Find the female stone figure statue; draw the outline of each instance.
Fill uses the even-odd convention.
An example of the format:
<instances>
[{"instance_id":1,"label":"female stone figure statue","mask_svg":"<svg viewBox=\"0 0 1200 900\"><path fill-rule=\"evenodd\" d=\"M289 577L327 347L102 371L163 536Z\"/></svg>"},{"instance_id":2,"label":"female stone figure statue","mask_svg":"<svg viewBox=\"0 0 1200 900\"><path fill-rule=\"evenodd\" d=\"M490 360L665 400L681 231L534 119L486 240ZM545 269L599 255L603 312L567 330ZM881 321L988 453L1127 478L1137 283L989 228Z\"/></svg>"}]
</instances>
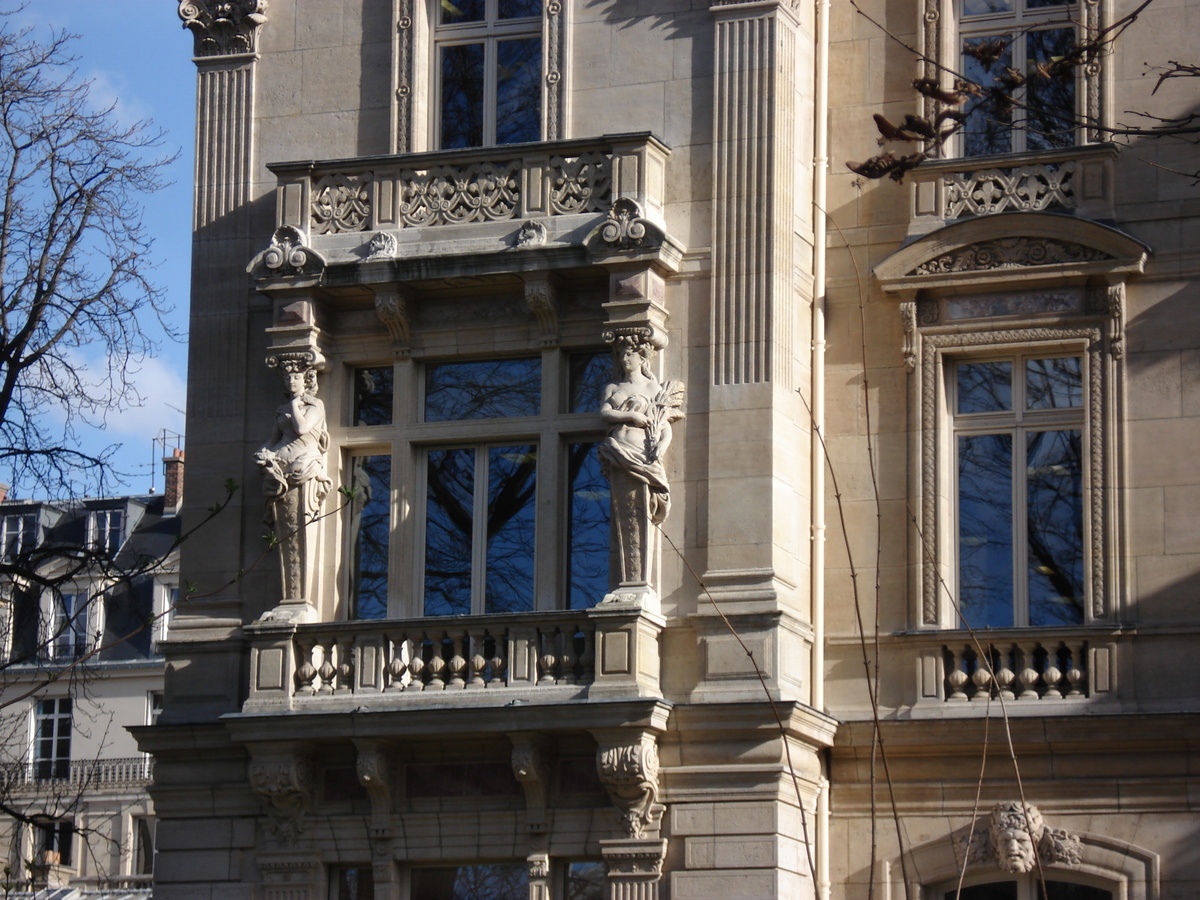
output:
<instances>
[{"instance_id":1,"label":"female stone figure statue","mask_svg":"<svg viewBox=\"0 0 1200 900\"><path fill-rule=\"evenodd\" d=\"M671 424L682 417L683 384L676 381L660 382L650 369L654 348L648 340L639 336L619 335L613 344L617 380L606 386L601 411L610 431L598 450L602 467L610 482L613 515L619 546L621 587L650 586L654 527L666 519L670 506L670 491L663 460L672 436Z\"/></svg>"},{"instance_id":2,"label":"female stone figure statue","mask_svg":"<svg viewBox=\"0 0 1200 900\"><path fill-rule=\"evenodd\" d=\"M326 476L325 455L329 444L324 405L315 395L317 390L316 369L301 360L283 360L287 399L277 410L272 438L255 455L264 477L264 493L268 501L267 525L272 526L280 547L283 600L306 599L307 573L310 561L306 538L307 525L316 517L333 481Z\"/></svg>"}]
</instances>

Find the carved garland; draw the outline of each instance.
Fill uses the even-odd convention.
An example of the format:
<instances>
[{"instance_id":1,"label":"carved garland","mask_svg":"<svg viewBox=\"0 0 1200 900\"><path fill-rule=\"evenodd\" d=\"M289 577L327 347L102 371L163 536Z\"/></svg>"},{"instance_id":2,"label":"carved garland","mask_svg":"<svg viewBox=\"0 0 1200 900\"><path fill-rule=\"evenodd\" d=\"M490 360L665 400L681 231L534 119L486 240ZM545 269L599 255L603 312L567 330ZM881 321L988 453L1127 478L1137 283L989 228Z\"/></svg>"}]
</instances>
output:
<instances>
[{"instance_id":1,"label":"carved garland","mask_svg":"<svg viewBox=\"0 0 1200 900\"><path fill-rule=\"evenodd\" d=\"M939 597L942 587L939 558L947 539L938 515L938 448L943 427L938 414L938 395L945 352L973 347L1039 344L1087 341L1088 360L1088 463L1092 612L1093 618L1102 618L1108 614L1105 556L1107 527L1105 501L1105 421L1104 410L1105 358L1103 334L1099 328L1034 328L982 332L922 335L919 349L921 413L921 436L922 496L920 513L922 602L921 620L923 625L939 625Z\"/></svg>"},{"instance_id":2,"label":"carved garland","mask_svg":"<svg viewBox=\"0 0 1200 900\"><path fill-rule=\"evenodd\" d=\"M272 830L287 844L292 844L303 831L303 819L312 802L314 779L312 761L302 757L286 757L288 758L252 760L249 769L250 787L263 798L270 820Z\"/></svg>"}]
</instances>

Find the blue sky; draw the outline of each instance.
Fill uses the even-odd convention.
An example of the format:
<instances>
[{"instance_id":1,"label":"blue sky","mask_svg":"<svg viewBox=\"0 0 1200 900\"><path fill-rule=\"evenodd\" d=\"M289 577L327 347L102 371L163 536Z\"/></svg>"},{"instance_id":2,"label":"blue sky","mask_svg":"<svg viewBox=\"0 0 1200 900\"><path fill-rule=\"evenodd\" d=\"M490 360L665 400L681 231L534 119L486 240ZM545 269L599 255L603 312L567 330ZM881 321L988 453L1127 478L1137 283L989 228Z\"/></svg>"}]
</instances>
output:
<instances>
[{"instance_id":1,"label":"blue sky","mask_svg":"<svg viewBox=\"0 0 1200 900\"><path fill-rule=\"evenodd\" d=\"M154 237L155 277L174 309L170 319L173 328L186 334L190 254L191 190L193 158L195 67L192 61L192 39L177 16L178 0L104 0L35 0L14 18L23 26L71 32L79 36L73 46L80 75L93 82L93 96L100 104L113 104L122 120L150 119L166 133L165 148L180 155L167 173L170 186L145 199L145 223ZM141 407L111 415L97 427L79 431L84 450L121 444L116 464L128 477L110 493L140 493L163 484L154 438L163 430L183 434L187 347L164 336L154 321L146 321L147 330L159 338L157 355L142 362L136 381L145 401ZM18 3L0 0L0 9L13 9ZM14 485L14 495L24 496L21 485Z\"/></svg>"}]
</instances>

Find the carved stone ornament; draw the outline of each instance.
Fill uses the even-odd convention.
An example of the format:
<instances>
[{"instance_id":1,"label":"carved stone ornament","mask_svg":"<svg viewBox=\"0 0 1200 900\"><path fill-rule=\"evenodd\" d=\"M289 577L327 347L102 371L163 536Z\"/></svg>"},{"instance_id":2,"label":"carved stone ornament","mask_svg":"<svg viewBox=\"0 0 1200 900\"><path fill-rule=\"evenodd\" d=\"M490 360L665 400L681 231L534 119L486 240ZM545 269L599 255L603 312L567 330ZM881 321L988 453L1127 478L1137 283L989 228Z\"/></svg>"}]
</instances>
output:
<instances>
[{"instance_id":1,"label":"carved stone ornament","mask_svg":"<svg viewBox=\"0 0 1200 900\"><path fill-rule=\"evenodd\" d=\"M516 239L516 247L520 249L541 246L547 243L548 233L545 225L537 220L528 220L521 226Z\"/></svg>"},{"instance_id":2,"label":"carved stone ornament","mask_svg":"<svg viewBox=\"0 0 1200 900\"><path fill-rule=\"evenodd\" d=\"M247 267L247 272L253 275L269 275L289 277L319 274L326 264L326 260L320 253L304 244L304 237L299 230L292 226L280 226L274 233L269 246L254 257Z\"/></svg>"},{"instance_id":3,"label":"carved stone ornament","mask_svg":"<svg viewBox=\"0 0 1200 900\"><path fill-rule=\"evenodd\" d=\"M655 350L651 328L647 327L609 331L605 336L613 345L618 379L606 386L600 414L608 425L608 433L598 450L602 469L610 483L613 522L617 533L620 583L607 599L618 600L623 589L637 587L652 591L651 579L657 548L657 528L668 517L671 497L664 459L671 442L673 423L683 418L684 385L678 381L659 381L652 366Z\"/></svg>"},{"instance_id":4,"label":"carved stone ornament","mask_svg":"<svg viewBox=\"0 0 1200 900\"><path fill-rule=\"evenodd\" d=\"M558 292L552 279L543 273L525 275L525 300L529 309L534 315L537 321L543 344L551 344L556 342L558 334Z\"/></svg>"},{"instance_id":5,"label":"carved stone ornament","mask_svg":"<svg viewBox=\"0 0 1200 900\"><path fill-rule=\"evenodd\" d=\"M523 788L526 801L526 821L530 832L539 833L546 829L546 789L549 771L547 759L548 752L545 739L541 735L510 734L513 745L511 763L514 776Z\"/></svg>"},{"instance_id":6,"label":"carved stone ornament","mask_svg":"<svg viewBox=\"0 0 1200 900\"><path fill-rule=\"evenodd\" d=\"M394 344L404 346L409 345L411 334L411 321L408 298L401 289L375 290L375 311L381 322L385 325Z\"/></svg>"},{"instance_id":7,"label":"carved stone ornament","mask_svg":"<svg viewBox=\"0 0 1200 900\"><path fill-rule=\"evenodd\" d=\"M271 530L280 556L282 599L292 601L307 599L313 559L308 534L332 485L326 474L325 455L330 445L323 402L316 397L318 368L325 362L317 350L310 350L283 352L268 358L268 366L283 368L286 388L284 403L277 408L272 436L254 456L264 478L263 488L267 504L266 523Z\"/></svg>"},{"instance_id":8,"label":"carved stone ornament","mask_svg":"<svg viewBox=\"0 0 1200 900\"><path fill-rule=\"evenodd\" d=\"M643 734L638 739L625 743L602 744L597 753L597 772L610 798L621 814L622 827L630 838L640 838L657 825L662 809L657 803L659 762L655 738L649 734Z\"/></svg>"},{"instance_id":9,"label":"carved stone ornament","mask_svg":"<svg viewBox=\"0 0 1200 900\"><path fill-rule=\"evenodd\" d=\"M915 301L905 301L900 304L900 310L904 335L903 342L903 354L906 370L911 373L915 371L917 358L917 343L916 338L917 310Z\"/></svg>"},{"instance_id":10,"label":"carved stone ornament","mask_svg":"<svg viewBox=\"0 0 1200 900\"><path fill-rule=\"evenodd\" d=\"M968 834L955 839L956 856L972 865L994 865L1008 873L1025 873L1036 869L1039 858L1043 865L1068 866L1079 865L1082 849L1080 837L1062 829L1047 828L1041 813L1031 804L1012 801L997 804L986 818L978 821Z\"/></svg>"},{"instance_id":11,"label":"carved stone ornament","mask_svg":"<svg viewBox=\"0 0 1200 900\"><path fill-rule=\"evenodd\" d=\"M395 235L387 232L379 231L374 234L367 245L365 259L369 261L386 260L396 258L398 243Z\"/></svg>"},{"instance_id":12,"label":"carved stone ornament","mask_svg":"<svg viewBox=\"0 0 1200 900\"><path fill-rule=\"evenodd\" d=\"M641 248L649 246L656 230L654 225L643 218L641 208L634 200L627 198L620 198L613 203L609 211L608 217L601 227L599 234L602 241L614 248L624 250Z\"/></svg>"},{"instance_id":13,"label":"carved stone ornament","mask_svg":"<svg viewBox=\"0 0 1200 900\"><path fill-rule=\"evenodd\" d=\"M1113 258L1102 251L1075 243L1041 238L1012 237L987 241L960 248L927 261L918 266L908 275L926 275L986 270L1021 268L1035 266L1079 263Z\"/></svg>"},{"instance_id":14,"label":"carved stone ornament","mask_svg":"<svg viewBox=\"0 0 1200 900\"><path fill-rule=\"evenodd\" d=\"M253 759L249 767L250 787L264 799L272 830L287 844L293 843L304 830L304 818L313 800L314 773L311 761L302 757L287 756L275 758Z\"/></svg>"},{"instance_id":15,"label":"carved stone ornament","mask_svg":"<svg viewBox=\"0 0 1200 900\"><path fill-rule=\"evenodd\" d=\"M191 29L194 40L194 54L197 58L255 53L257 30L266 22L267 0L182 0L178 8L178 13L183 22L183 27Z\"/></svg>"}]
</instances>

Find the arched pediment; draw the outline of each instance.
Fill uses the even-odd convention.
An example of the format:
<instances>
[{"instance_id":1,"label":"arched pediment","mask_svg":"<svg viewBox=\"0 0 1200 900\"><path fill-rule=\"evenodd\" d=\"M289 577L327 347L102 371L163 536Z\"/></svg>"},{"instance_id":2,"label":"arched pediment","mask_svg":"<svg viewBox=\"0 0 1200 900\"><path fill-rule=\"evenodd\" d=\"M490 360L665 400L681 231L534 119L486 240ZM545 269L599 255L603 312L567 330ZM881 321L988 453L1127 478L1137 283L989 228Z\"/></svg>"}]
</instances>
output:
<instances>
[{"instance_id":1,"label":"arched pediment","mask_svg":"<svg viewBox=\"0 0 1200 900\"><path fill-rule=\"evenodd\" d=\"M1077 217L1050 213L1014 212L961 220L922 237L886 258L874 270L885 292L910 292L922 289L955 293L1014 285L1031 286L1083 281L1097 276L1113 282L1141 272L1151 250L1146 245L1115 228Z\"/></svg>"}]
</instances>

